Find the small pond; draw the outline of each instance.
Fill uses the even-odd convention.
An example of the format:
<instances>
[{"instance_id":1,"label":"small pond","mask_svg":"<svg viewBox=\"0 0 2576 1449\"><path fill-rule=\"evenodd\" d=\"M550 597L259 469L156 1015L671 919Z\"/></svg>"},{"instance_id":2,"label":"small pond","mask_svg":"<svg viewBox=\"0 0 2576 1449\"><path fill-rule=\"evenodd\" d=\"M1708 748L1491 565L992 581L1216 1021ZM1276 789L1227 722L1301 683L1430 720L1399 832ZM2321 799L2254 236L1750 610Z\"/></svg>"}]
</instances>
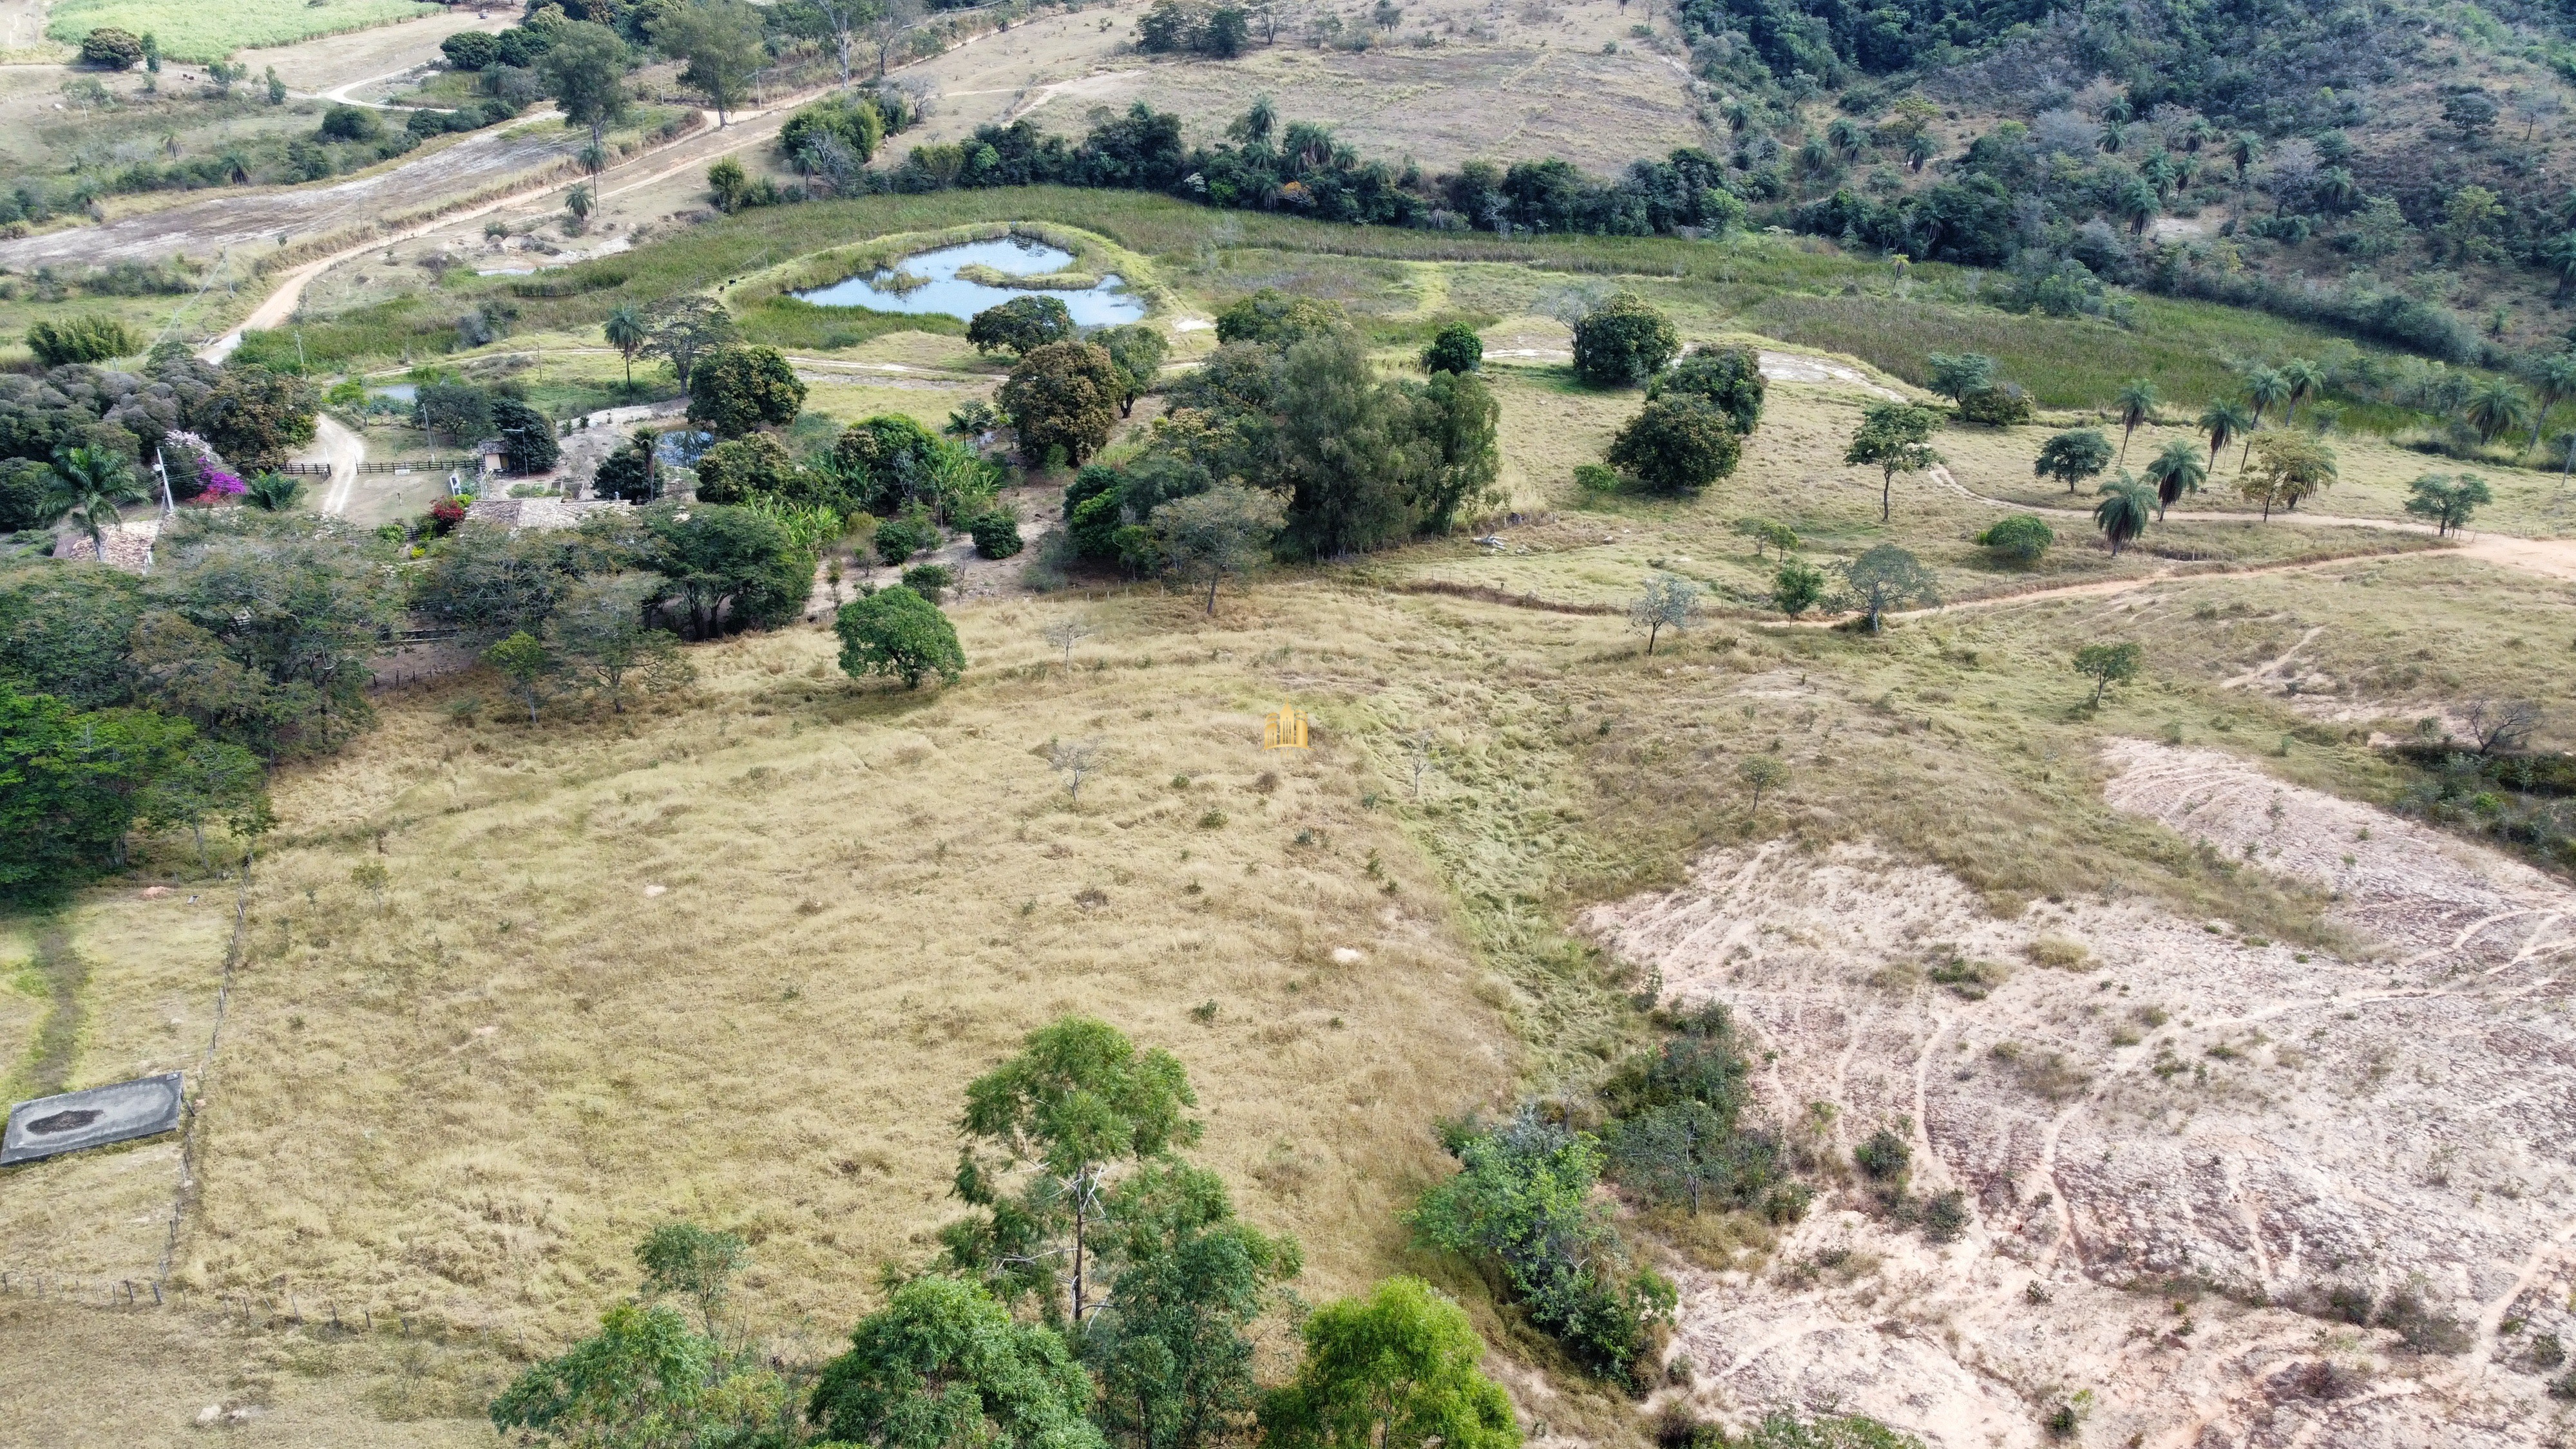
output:
<instances>
[{"instance_id":1,"label":"small pond","mask_svg":"<svg viewBox=\"0 0 2576 1449\"><path fill-rule=\"evenodd\" d=\"M1002 288L957 277L960 268L978 264L1012 276L1035 276L1059 271L1073 264L1073 255L1061 249L1014 236L942 248L905 258L900 271L929 281L908 290L894 290L891 271L850 278L831 286L795 294L801 301L828 306L862 306L878 311L908 314L944 314L966 321L976 313L1021 296L1044 295L1063 301L1077 326L1113 325L1141 320L1147 311L1141 299L1125 292L1120 277L1105 273L1097 286L1083 290Z\"/></svg>"}]
</instances>

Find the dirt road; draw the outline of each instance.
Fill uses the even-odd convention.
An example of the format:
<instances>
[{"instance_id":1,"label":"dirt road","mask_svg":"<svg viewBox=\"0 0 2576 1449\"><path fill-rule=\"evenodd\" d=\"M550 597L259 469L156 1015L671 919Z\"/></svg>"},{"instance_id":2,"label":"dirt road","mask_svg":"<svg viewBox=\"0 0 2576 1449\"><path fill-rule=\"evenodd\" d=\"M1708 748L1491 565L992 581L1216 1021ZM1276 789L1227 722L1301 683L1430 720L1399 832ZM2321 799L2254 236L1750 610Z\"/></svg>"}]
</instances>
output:
<instances>
[{"instance_id":1,"label":"dirt road","mask_svg":"<svg viewBox=\"0 0 2576 1449\"><path fill-rule=\"evenodd\" d=\"M2464 532L2454 535L2455 554L2560 579L2576 579L2576 539L2535 539L2503 534ZM2270 516L2270 524L2319 528L2368 529L2425 536L2440 536L2432 525L2411 521L2283 511ZM2090 522L2090 511L2015 503L1979 494L1958 483L1946 468L1934 466L1932 477L1962 496L1997 508ZM2259 520L2247 513L2175 509L2162 516L2170 521L2255 523Z\"/></svg>"},{"instance_id":2,"label":"dirt road","mask_svg":"<svg viewBox=\"0 0 2576 1449\"><path fill-rule=\"evenodd\" d=\"M321 490L319 511L326 515L342 515L347 513L358 483L366 451L362 436L326 414L316 417L316 441L307 456L311 460L328 462L333 471Z\"/></svg>"}]
</instances>

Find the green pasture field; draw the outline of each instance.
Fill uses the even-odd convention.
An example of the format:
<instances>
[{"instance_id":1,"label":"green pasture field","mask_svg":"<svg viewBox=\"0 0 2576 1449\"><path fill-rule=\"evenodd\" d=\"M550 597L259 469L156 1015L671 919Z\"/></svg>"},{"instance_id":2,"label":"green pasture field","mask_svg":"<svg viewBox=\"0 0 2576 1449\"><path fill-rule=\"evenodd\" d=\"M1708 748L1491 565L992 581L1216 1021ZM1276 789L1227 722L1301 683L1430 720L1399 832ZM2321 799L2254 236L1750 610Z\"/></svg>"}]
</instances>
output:
<instances>
[{"instance_id":1,"label":"green pasture field","mask_svg":"<svg viewBox=\"0 0 2576 1449\"><path fill-rule=\"evenodd\" d=\"M224 0L220 3L187 3L183 0L60 0L52 8L45 32L53 39L75 46L92 30L104 26L155 35L165 56L182 61L211 62L244 48L274 46L437 14L442 7L403 0Z\"/></svg>"}]
</instances>

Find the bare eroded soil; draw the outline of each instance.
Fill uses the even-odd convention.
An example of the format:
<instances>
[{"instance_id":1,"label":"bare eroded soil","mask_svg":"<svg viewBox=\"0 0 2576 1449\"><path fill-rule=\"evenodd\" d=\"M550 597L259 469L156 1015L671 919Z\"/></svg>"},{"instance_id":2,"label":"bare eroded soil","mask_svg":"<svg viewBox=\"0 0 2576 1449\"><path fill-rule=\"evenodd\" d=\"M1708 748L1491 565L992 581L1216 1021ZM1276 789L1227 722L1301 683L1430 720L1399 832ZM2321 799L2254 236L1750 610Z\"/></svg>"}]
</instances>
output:
<instances>
[{"instance_id":1,"label":"bare eroded soil","mask_svg":"<svg viewBox=\"0 0 2576 1449\"><path fill-rule=\"evenodd\" d=\"M2162 821L2214 854L2339 893L2331 918L2353 935L2345 952L2295 951L2116 891L1995 920L1955 877L1853 845L1810 857L1785 844L1712 853L1685 888L1592 911L1585 925L1619 954L1660 971L1672 998L1730 1003L1770 1057L1758 1080L1780 1123L1813 1123L1812 1102L1836 1107L1829 1134L1843 1152L1884 1126L1912 1139L1915 1200L1959 1188L1976 1218L1956 1244L1933 1245L1854 1185L1821 1201L1763 1274L1686 1272L1681 1338L1707 1409L1739 1414L1784 1404L1872 1413L1943 1446L2039 1444L2060 1404L2084 1410L2088 1442L2152 1446L2556 1443L2565 1408L2545 1395L2547 1335L2576 1336L2569 1312L2570 1108L2576 1062L2559 975L2576 894L2532 870L2366 807L2284 784L2226 754L2116 741L2106 754L2108 804ZM2355 1314L2415 1326L2413 1347L2394 1328L2346 1322Z\"/></svg>"}]
</instances>

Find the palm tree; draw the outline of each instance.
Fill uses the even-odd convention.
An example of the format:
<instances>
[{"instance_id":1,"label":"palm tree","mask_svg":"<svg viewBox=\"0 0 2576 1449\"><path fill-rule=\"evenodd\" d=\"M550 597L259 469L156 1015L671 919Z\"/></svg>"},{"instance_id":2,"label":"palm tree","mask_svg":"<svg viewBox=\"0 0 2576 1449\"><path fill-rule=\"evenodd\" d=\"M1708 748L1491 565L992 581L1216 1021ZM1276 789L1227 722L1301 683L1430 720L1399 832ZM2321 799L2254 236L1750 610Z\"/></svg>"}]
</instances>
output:
<instances>
[{"instance_id":1,"label":"palm tree","mask_svg":"<svg viewBox=\"0 0 2576 1449\"><path fill-rule=\"evenodd\" d=\"M2117 480L2101 488L2102 500L2093 512L2094 519L2105 535L2115 558L2128 543L2144 532L2155 505L2154 495L2124 472Z\"/></svg>"},{"instance_id":2,"label":"palm tree","mask_svg":"<svg viewBox=\"0 0 2576 1449\"><path fill-rule=\"evenodd\" d=\"M2307 396L2322 392L2326 382L2325 371L2312 361L2300 358L2292 358L2279 367L2279 374L2289 388L2284 422L2294 419L2297 406Z\"/></svg>"},{"instance_id":3,"label":"palm tree","mask_svg":"<svg viewBox=\"0 0 2576 1449\"><path fill-rule=\"evenodd\" d=\"M2534 416L2530 395L2507 379L2496 377L2481 383L2466 402L2463 418L2478 434L2481 445L2489 444L2498 433L2518 428Z\"/></svg>"},{"instance_id":4,"label":"palm tree","mask_svg":"<svg viewBox=\"0 0 2576 1449\"><path fill-rule=\"evenodd\" d=\"M2200 416L2196 425L2210 438L2209 470L2214 470L2216 456L2225 444L2236 437L2250 432L2254 425L2253 420L2242 405L2231 402L2212 403Z\"/></svg>"},{"instance_id":5,"label":"palm tree","mask_svg":"<svg viewBox=\"0 0 2576 1449\"><path fill-rule=\"evenodd\" d=\"M2137 427L2150 420L2160 400L2157 389L2149 379L2132 379L2123 386L2117 398L2124 433L2119 462L2125 463L2125 451Z\"/></svg>"},{"instance_id":6,"label":"palm tree","mask_svg":"<svg viewBox=\"0 0 2576 1449\"><path fill-rule=\"evenodd\" d=\"M2539 259L2557 280L2557 297L2563 300L2572 286L2576 286L2576 231L2569 231L2550 242L2541 252Z\"/></svg>"},{"instance_id":7,"label":"palm tree","mask_svg":"<svg viewBox=\"0 0 2576 1449\"><path fill-rule=\"evenodd\" d=\"M639 311L632 304L619 306L610 313L603 323L604 340L619 351L625 363L626 381L632 386L632 359L649 340L649 331Z\"/></svg>"},{"instance_id":8,"label":"palm tree","mask_svg":"<svg viewBox=\"0 0 2576 1449\"><path fill-rule=\"evenodd\" d=\"M2538 395L2529 447L2536 448L2540 445L2542 425L2548 411L2557 404L2576 394L2576 351L2563 350L2538 359L2531 369L2530 381Z\"/></svg>"},{"instance_id":9,"label":"palm tree","mask_svg":"<svg viewBox=\"0 0 2576 1449\"><path fill-rule=\"evenodd\" d=\"M55 518L67 518L91 537L99 562L107 562L104 540L106 530L122 524L121 508L147 500L147 493L138 485L130 464L121 454L105 448L76 446L57 451L53 464L57 482L50 499Z\"/></svg>"},{"instance_id":10,"label":"palm tree","mask_svg":"<svg viewBox=\"0 0 2576 1449\"><path fill-rule=\"evenodd\" d=\"M2144 477L2156 486L2158 501L2157 518L2161 521L2167 508L2185 493L2198 491L2206 480L2207 470L2195 449L2185 441L2175 440L2143 468Z\"/></svg>"},{"instance_id":11,"label":"palm tree","mask_svg":"<svg viewBox=\"0 0 2576 1449\"><path fill-rule=\"evenodd\" d=\"M2235 134L2229 141L2225 151L2227 158L2233 163L2240 189L2246 184L2250 167L2264 153L2261 138L2253 132L2243 131Z\"/></svg>"},{"instance_id":12,"label":"palm tree","mask_svg":"<svg viewBox=\"0 0 2576 1449\"><path fill-rule=\"evenodd\" d=\"M2267 366L2253 368L2245 377L2246 397L2252 408L2252 425L2259 428L2264 413L2272 407L2288 401L2292 395L2290 381L2278 370Z\"/></svg>"}]
</instances>

